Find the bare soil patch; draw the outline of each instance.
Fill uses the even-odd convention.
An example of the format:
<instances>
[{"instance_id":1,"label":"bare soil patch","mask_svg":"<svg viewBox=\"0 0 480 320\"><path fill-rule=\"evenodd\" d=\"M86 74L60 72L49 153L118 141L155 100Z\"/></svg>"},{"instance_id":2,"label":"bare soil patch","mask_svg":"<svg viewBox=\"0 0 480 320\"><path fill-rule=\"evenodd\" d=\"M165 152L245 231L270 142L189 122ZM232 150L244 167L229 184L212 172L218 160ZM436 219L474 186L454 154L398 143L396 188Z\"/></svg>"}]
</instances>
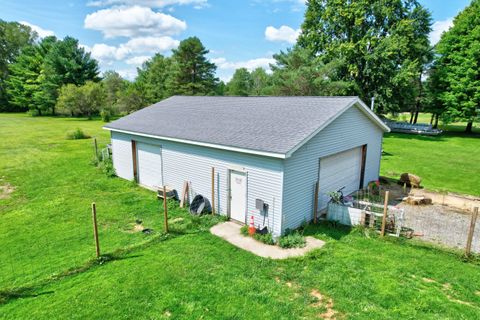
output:
<instances>
[{"instance_id":1,"label":"bare soil patch","mask_svg":"<svg viewBox=\"0 0 480 320\"><path fill-rule=\"evenodd\" d=\"M311 305L314 307L318 308L322 307L326 309L326 311L318 315L322 319L324 319L332 320L336 319L337 312L334 309L334 303L332 299L324 297L317 289L312 289L310 293L310 294L316 301Z\"/></svg>"},{"instance_id":2,"label":"bare soil patch","mask_svg":"<svg viewBox=\"0 0 480 320\"><path fill-rule=\"evenodd\" d=\"M6 199L10 198L12 193L15 191L15 187L9 184L9 183L5 183L7 184L0 185L0 199ZM0 179L0 183L2 182Z\"/></svg>"}]
</instances>

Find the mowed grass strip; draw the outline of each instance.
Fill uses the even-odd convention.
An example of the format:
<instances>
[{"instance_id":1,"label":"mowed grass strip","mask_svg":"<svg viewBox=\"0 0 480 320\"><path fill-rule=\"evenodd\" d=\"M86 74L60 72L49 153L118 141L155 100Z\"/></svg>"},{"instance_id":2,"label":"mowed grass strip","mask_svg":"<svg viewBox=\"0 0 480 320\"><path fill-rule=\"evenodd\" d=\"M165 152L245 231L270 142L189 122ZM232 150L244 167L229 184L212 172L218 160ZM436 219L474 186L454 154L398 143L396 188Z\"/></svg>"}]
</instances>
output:
<instances>
[{"instance_id":1,"label":"mowed grass strip","mask_svg":"<svg viewBox=\"0 0 480 320\"><path fill-rule=\"evenodd\" d=\"M439 136L427 136L397 133L388 133L384 138L381 168L381 174L388 177L397 178L404 172L416 174L422 178L422 185L429 189L439 191L447 191L457 193L480 196L480 185L479 181L480 165L480 135L468 135L445 133Z\"/></svg>"},{"instance_id":2,"label":"mowed grass strip","mask_svg":"<svg viewBox=\"0 0 480 320\"><path fill-rule=\"evenodd\" d=\"M108 142L108 133L101 129L102 122L79 119L43 118L34 118L22 115L0 115L0 173L1 183L8 183L15 190L5 199L0 199L0 243L2 247L0 251L0 287L19 286L54 275L72 267L83 264L94 255L91 211L90 207L92 202L97 203L99 230L102 252L110 252L119 248L147 240L148 236L138 233L132 232L136 218L142 220L144 226L162 232L161 204L155 199L154 193L119 179L109 178L91 164L93 156L93 147L92 140L67 140L65 135L78 127L88 134L98 138L100 147Z\"/></svg>"},{"instance_id":3,"label":"mowed grass strip","mask_svg":"<svg viewBox=\"0 0 480 320\"><path fill-rule=\"evenodd\" d=\"M478 261L464 262L458 254L413 242L379 239L374 235L365 236L363 230L352 230L329 225L309 226L306 233L327 241L325 247L303 258L278 261L260 258L236 248L208 233L208 227L217 221L208 217L200 219L192 218L174 203L169 204L172 218L182 218L172 225L172 237L161 237L162 226L161 205L150 192L118 178L108 178L90 163L93 154L91 140L65 140L66 133L79 127L89 135L98 137L101 146L108 142L108 132L101 130L102 122L77 119L47 118L32 118L21 115L0 115L0 134L5 138L0 141L0 177L16 188L9 198L0 200L0 262L0 291L8 288L13 295L0 307L0 318L13 319L33 318L38 319L66 318L73 319L129 318L154 319L229 319L275 318L279 319L314 318L333 314L338 318L363 319L410 318L433 319L476 319L480 317L480 273ZM94 255L90 207L92 201L97 202L102 252L108 253L127 247L131 249L102 264L94 264L84 270L61 278L50 277L89 262ZM144 226L156 230L153 236L131 231L136 218L142 220Z\"/></svg>"},{"instance_id":4,"label":"mowed grass strip","mask_svg":"<svg viewBox=\"0 0 480 320\"><path fill-rule=\"evenodd\" d=\"M31 318L40 319L62 318L77 319L131 318L151 319L315 319L331 311L339 319L478 319L480 315L480 297L477 292L480 276L478 265L462 262L457 255L443 252L433 247L365 237L359 230L337 229L329 225L308 228L307 232L328 241L324 248L302 258L279 261L260 258L237 248L206 232L181 236L166 240L128 254L121 258L30 292L28 296L11 301L0 308L0 312L7 319Z\"/></svg>"}]
</instances>

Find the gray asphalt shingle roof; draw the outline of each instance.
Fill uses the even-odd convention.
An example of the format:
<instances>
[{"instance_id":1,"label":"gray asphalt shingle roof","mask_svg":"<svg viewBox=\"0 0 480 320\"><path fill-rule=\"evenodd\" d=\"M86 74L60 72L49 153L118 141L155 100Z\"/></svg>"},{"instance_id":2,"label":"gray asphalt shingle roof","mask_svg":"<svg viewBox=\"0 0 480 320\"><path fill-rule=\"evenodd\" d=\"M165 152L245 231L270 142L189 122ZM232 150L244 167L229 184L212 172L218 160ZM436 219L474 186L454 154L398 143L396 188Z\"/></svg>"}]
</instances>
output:
<instances>
[{"instance_id":1,"label":"gray asphalt shingle roof","mask_svg":"<svg viewBox=\"0 0 480 320\"><path fill-rule=\"evenodd\" d=\"M355 97L216 97L194 96L174 96L114 121L104 127L108 129L127 131L137 133L192 141L273 153L286 154L359 98Z\"/></svg>"}]
</instances>

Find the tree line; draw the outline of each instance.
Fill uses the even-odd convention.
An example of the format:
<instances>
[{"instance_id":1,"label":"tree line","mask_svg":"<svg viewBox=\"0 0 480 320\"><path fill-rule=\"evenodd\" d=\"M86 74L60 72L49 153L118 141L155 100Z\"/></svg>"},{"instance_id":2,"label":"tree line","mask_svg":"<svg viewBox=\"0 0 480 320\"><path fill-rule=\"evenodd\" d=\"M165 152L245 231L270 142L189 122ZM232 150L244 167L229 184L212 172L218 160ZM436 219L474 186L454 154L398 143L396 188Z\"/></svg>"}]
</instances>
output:
<instances>
[{"instance_id":1,"label":"tree line","mask_svg":"<svg viewBox=\"0 0 480 320\"><path fill-rule=\"evenodd\" d=\"M274 61L268 73L263 67L250 71L245 68L237 69L227 84L215 77L216 67L207 57L208 51L197 37L186 38L168 57L157 53L137 69L138 75L134 81L127 81L114 71L109 71L100 76L97 62L71 36L59 40L54 37L39 39L29 27L13 22L0 21L0 111L29 111L33 114L61 114L91 116L99 114L106 119L113 115L129 113L173 95L307 95L311 96L334 95L356 95L368 103L374 98L376 114L382 115L411 112L410 122L415 123L419 112L431 112L433 125L437 126L439 118L446 122L462 120L467 122L466 131L471 132L473 123L478 118L480 103L480 0L475 0L455 18L453 27L443 34L438 44L432 46L429 40L432 23L431 13L416 0L358 0L349 2L334 0L309 0L298 40L291 48L273 55Z\"/></svg>"}]
</instances>

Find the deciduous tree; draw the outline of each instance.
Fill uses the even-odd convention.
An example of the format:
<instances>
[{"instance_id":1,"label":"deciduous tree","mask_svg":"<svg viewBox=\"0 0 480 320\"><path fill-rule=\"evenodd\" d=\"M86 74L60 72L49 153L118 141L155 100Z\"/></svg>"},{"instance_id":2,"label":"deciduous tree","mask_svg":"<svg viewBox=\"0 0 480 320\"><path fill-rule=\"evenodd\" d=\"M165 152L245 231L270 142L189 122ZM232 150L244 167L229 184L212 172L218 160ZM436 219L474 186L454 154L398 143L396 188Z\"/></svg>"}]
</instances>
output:
<instances>
[{"instance_id":1,"label":"deciduous tree","mask_svg":"<svg viewBox=\"0 0 480 320\"><path fill-rule=\"evenodd\" d=\"M250 73L246 68L238 68L234 73L231 80L227 83L226 90L227 94L233 96L249 96L252 88L252 81Z\"/></svg>"},{"instance_id":2,"label":"deciduous tree","mask_svg":"<svg viewBox=\"0 0 480 320\"><path fill-rule=\"evenodd\" d=\"M143 93L144 98L147 102L152 104L157 102L170 96L170 94L168 86L170 81L175 81L169 77L172 77L172 63L171 58L164 57L163 55L157 53L150 59L143 64L142 67L137 69L138 75L136 79L136 83Z\"/></svg>"},{"instance_id":3,"label":"deciduous tree","mask_svg":"<svg viewBox=\"0 0 480 320\"><path fill-rule=\"evenodd\" d=\"M102 83L90 81L87 81L84 85L78 86L74 84L66 84L60 89L58 99L56 105L57 109L62 113L74 116L86 116L90 118L104 108L106 99L106 95Z\"/></svg>"},{"instance_id":4,"label":"deciduous tree","mask_svg":"<svg viewBox=\"0 0 480 320\"><path fill-rule=\"evenodd\" d=\"M449 120L455 120L459 119L467 121L466 132L472 132L473 123L479 115L480 105L480 0L473 0L470 5L455 17L453 27L443 34L435 49L439 55L435 65L437 69L437 73L441 75L441 80L434 83L434 92L439 93L440 99L446 110L443 116Z\"/></svg>"},{"instance_id":5,"label":"deciduous tree","mask_svg":"<svg viewBox=\"0 0 480 320\"><path fill-rule=\"evenodd\" d=\"M15 62L18 56L24 48L32 45L37 37L36 33L32 31L30 27L16 22L7 22L0 19L0 111L18 111L25 110L25 107L18 107L18 105L9 105L7 95L7 81L9 74L9 66Z\"/></svg>"},{"instance_id":6,"label":"deciduous tree","mask_svg":"<svg viewBox=\"0 0 480 320\"><path fill-rule=\"evenodd\" d=\"M430 13L415 0L357 0L353 1L333 0L309 0L298 44L309 50L312 57L320 57L321 61L326 64L338 59L342 61L340 79L355 82L360 96L365 102L375 95L378 112L398 111L411 108L419 94L416 88L425 65L429 61L430 47L428 37L430 31L431 21Z\"/></svg>"},{"instance_id":7,"label":"deciduous tree","mask_svg":"<svg viewBox=\"0 0 480 320\"><path fill-rule=\"evenodd\" d=\"M354 83L337 79L337 73L339 61L335 60L326 65L318 58L312 58L308 50L297 47L275 55L274 56L276 63L271 66L273 72L272 77L272 94L277 95L295 96L293 95L306 96L329 95L350 95L355 92Z\"/></svg>"}]
</instances>

